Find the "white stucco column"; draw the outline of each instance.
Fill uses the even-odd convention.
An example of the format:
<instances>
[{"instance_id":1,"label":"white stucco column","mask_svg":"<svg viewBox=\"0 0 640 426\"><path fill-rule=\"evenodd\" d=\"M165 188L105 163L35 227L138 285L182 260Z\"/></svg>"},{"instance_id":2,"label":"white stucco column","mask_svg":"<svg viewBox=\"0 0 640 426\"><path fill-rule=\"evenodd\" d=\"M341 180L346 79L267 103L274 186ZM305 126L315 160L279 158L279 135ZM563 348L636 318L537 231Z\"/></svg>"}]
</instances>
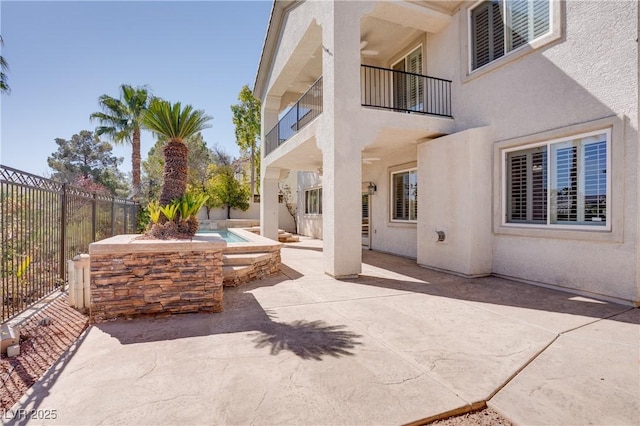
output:
<instances>
[{"instance_id":1,"label":"white stucco column","mask_svg":"<svg viewBox=\"0 0 640 426\"><path fill-rule=\"evenodd\" d=\"M261 235L274 240L278 241L278 194L279 190L278 186L278 182L280 175L280 168L267 167L268 161L265 160L266 144L266 134L278 123L278 110L281 98L272 96L267 96L262 106L262 119L261 172L260 225Z\"/></svg>"},{"instance_id":2,"label":"white stucco column","mask_svg":"<svg viewBox=\"0 0 640 426\"><path fill-rule=\"evenodd\" d=\"M261 183L260 216L260 226L261 236L278 241L278 185L280 174L280 169L268 167L262 170Z\"/></svg>"},{"instance_id":3,"label":"white stucco column","mask_svg":"<svg viewBox=\"0 0 640 426\"><path fill-rule=\"evenodd\" d=\"M360 107L360 56L359 52L360 26L360 15L358 2L332 2L325 5L333 10L327 14L328 18L322 23L323 37L323 85L324 95L322 120L318 134L318 143L323 153L323 235L324 267L325 273L337 277L355 277L361 272L361 183L362 179L361 162L361 142L357 127L349 117L353 117Z\"/></svg>"}]
</instances>

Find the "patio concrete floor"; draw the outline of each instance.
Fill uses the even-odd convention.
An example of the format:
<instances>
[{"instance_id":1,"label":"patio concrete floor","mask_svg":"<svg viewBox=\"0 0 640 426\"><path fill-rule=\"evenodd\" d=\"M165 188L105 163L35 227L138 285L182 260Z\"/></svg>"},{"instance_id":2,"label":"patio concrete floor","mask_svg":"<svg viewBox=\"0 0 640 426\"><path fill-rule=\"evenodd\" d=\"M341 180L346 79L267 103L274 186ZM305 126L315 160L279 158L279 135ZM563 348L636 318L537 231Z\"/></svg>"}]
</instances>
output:
<instances>
[{"instance_id":1,"label":"patio concrete floor","mask_svg":"<svg viewBox=\"0 0 640 426\"><path fill-rule=\"evenodd\" d=\"M404 424L484 401L517 424L640 424L640 310L493 277L470 280L421 268L412 260L369 251L363 252L363 271L360 279L339 281L322 273L321 241L307 240L282 248L283 272L235 289L225 289L225 311L220 314L193 314L162 318L107 322L90 327L75 346L34 386L12 410L56 410L57 420L31 422L50 424L112 424L335 425Z\"/></svg>"}]
</instances>

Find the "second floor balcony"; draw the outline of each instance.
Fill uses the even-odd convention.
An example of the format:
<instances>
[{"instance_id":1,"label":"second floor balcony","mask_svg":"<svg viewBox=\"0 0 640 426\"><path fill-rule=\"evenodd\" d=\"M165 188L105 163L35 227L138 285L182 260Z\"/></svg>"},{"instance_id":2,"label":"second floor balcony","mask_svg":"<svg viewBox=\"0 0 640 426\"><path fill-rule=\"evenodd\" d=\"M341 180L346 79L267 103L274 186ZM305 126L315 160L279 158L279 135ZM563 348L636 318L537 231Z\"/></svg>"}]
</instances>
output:
<instances>
[{"instance_id":1,"label":"second floor balcony","mask_svg":"<svg viewBox=\"0 0 640 426\"><path fill-rule=\"evenodd\" d=\"M402 113L409 113L422 114L445 117L451 117L451 81L408 72L365 65L361 65L361 106L384 109ZM323 112L323 96L322 77L320 77L298 100L270 131L265 135L265 155L269 154L282 144L292 137Z\"/></svg>"},{"instance_id":2,"label":"second floor balcony","mask_svg":"<svg viewBox=\"0 0 640 426\"><path fill-rule=\"evenodd\" d=\"M301 129L322 113L323 107L323 94L322 77L320 77L298 100L270 131L265 135L265 154L266 156L297 133Z\"/></svg>"},{"instance_id":3,"label":"second floor balcony","mask_svg":"<svg viewBox=\"0 0 640 426\"><path fill-rule=\"evenodd\" d=\"M361 106L387 109L399 112L425 114L446 117L451 117L451 81L409 72L366 65L361 65Z\"/></svg>"}]
</instances>

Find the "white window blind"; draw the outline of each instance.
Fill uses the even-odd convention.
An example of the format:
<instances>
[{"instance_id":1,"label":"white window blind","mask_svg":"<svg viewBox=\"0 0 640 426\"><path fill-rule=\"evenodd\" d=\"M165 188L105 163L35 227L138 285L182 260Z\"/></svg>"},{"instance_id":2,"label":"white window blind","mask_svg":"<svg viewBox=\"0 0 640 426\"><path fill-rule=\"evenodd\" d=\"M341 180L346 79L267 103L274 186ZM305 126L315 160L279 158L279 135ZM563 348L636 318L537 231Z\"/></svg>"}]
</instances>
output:
<instances>
[{"instance_id":1,"label":"white window blind","mask_svg":"<svg viewBox=\"0 0 640 426\"><path fill-rule=\"evenodd\" d=\"M470 15L470 26L472 57L471 69L474 70L493 61L549 32L550 28L550 15L549 0L487 0L472 9Z\"/></svg>"},{"instance_id":2,"label":"white window blind","mask_svg":"<svg viewBox=\"0 0 640 426\"><path fill-rule=\"evenodd\" d=\"M607 151L606 138L603 134L586 138L582 138L551 145L554 167L552 178L552 184L554 212L552 211L551 223L592 224L600 225L606 223L607 177Z\"/></svg>"},{"instance_id":3,"label":"white window blind","mask_svg":"<svg viewBox=\"0 0 640 426\"><path fill-rule=\"evenodd\" d=\"M424 79L420 76L422 73L422 55L421 48L418 48L406 57L408 72L413 74L407 75L409 91L408 95L409 97L409 102L408 109L415 110L421 110L423 105L424 91Z\"/></svg>"},{"instance_id":4,"label":"white window blind","mask_svg":"<svg viewBox=\"0 0 640 426\"><path fill-rule=\"evenodd\" d=\"M394 83L394 93L395 107L404 110L422 110L424 101L424 78L418 75L422 75L422 47L418 47L398 62L393 65L393 70L398 71L393 77Z\"/></svg>"},{"instance_id":5,"label":"white window blind","mask_svg":"<svg viewBox=\"0 0 640 426\"><path fill-rule=\"evenodd\" d=\"M511 153L507 156L509 176L508 199L508 222L536 223L546 223L547 217L547 163L546 147Z\"/></svg>"},{"instance_id":6,"label":"white window blind","mask_svg":"<svg viewBox=\"0 0 640 426\"><path fill-rule=\"evenodd\" d=\"M590 144L584 146L584 167L585 221L603 221L606 217L606 207L607 161L606 142L602 141Z\"/></svg>"},{"instance_id":7,"label":"white window blind","mask_svg":"<svg viewBox=\"0 0 640 426\"><path fill-rule=\"evenodd\" d=\"M502 15L501 1L485 1L472 10L471 19L473 59L472 68L476 69L504 55L504 21Z\"/></svg>"},{"instance_id":8,"label":"white window blind","mask_svg":"<svg viewBox=\"0 0 640 426\"><path fill-rule=\"evenodd\" d=\"M507 152L505 157L506 165L506 222L552 225L579 225L602 226L607 224L608 179L607 168L608 132L597 134L589 134L566 140L554 141L544 145Z\"/></svg>"},{"instance_id":9,"label":"white window blind","mask_svg":"<svg viewBox=\"0 0 640 426\"><path fill-rule=\"evenodd\" d=\"M398 221L416 221L418 212L417 209L417 171L415 170L392 173L392 202L393 210L392 219Z\"/></svg>"}]
</instances>

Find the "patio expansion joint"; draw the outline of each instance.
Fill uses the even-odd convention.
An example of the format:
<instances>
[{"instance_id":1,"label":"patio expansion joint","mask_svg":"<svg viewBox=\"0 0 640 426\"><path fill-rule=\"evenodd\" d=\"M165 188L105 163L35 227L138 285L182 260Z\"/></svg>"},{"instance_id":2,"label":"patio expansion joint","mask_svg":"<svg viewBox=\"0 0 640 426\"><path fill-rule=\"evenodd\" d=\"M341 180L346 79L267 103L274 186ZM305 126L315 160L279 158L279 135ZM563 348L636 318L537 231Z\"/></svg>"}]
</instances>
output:
<instances>
[{"instance_id":1,"label":"patio expansion joint","mask_svg":"<svg viewBox=\"0 0 640 426\"><path fill-rule=\"evenodd\" d=\"M599 318L581 325L557 333L553 339L512 374L507 380L487 397L486 401L490 400L499 392L518 376L521 372L529 366L561 337L575 331L605 320L615 317L635 309L636 308L628 308L623 311L601 318Z\"/></svg>"},{"instance_id":2,"label":"patio expansion joint","mask_svg":"<svg viewBox=\"0 0 640 426\"><path fill-rule=\"evenodd\" d=\"M561 331L560 335L565 335L600 322L611 319L618 316L634 310L639 308L632 307L620 312L601 318L595 320L562 332ZM622 346L637 347L637 345L620 342L613 342L610 340L598 339L583 337L574 337L580 339L600 342L605 343L614 343Z\"/></svg>"},{"instance_id":3,"label":"patio expansion joint","mask_svg":"<svg viewBox=\"0 0 640 426\"><path fill-rule=\"evenodd\" d=\"M602 321L607 320L626 313L638 308L633 308L628 308L620 312L615 313L601 318L598 318L594 320L589 322L561 332L560 335L566 334L594 324Z\"/></svg>"},{"instance_id":4,"label":"patio expansion joint","mask_svg":"<svg viewBox=\"0 0 640 426\"><path fill-rule=\"evenodd\" d=\"M499 392L518 376L518 375L532 363L543 353L558 340L562 333L558 333L552 340L536 353L520 367L511 375L499 386L492 392L488 396L485 401L489 401Z\"/></svg>"}]
</instances>

